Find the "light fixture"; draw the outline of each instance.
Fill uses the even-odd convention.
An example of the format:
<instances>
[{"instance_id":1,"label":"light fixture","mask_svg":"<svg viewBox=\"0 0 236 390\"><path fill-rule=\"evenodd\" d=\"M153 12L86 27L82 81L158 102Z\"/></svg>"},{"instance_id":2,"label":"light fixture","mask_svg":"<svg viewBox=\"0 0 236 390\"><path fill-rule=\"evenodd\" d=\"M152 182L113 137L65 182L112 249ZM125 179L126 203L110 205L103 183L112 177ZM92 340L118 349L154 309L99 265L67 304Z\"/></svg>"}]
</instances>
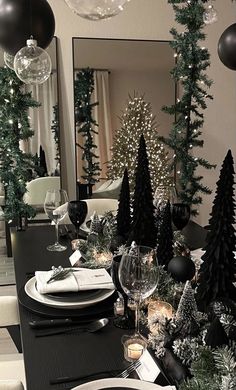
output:
<instances>
[{"instance_id":1,"label":"light fixture","mask_svg":"<svg viewBox=\"0 0 236 390\"><path fill-rule=\"evenodd\" d=\"M212 24L218 21L218 17L217 12L213 6L212 4L209 4L205 10L204 14L203 15L203 20L205 24Z\"/></svg>"},{"instance_id":2,"label":"light fixture","mask_svg":"<svg viewBox=\"0 0 236 390\"><path fill-rule=\"evenodd\" d=\"M27 46L24 47L17 52L14 59L14 69L19 79L23 81L26 84L41 84L45 82L49 78L51 71L52 66L50 57L46 51L41 48L37 46L37 41L31 37L27 42Z\"/></svg>"},{"instance_id":3,"label":"light fixture","mask_svg":"<svg viewBox=\"0 0 236 390\"><path fill-rule=\"evenodd\" d=\"M6 52L4 52L4 61L5 65L7 65L10 69L14 70L14 56Z\"/></svg>"},{"instance_id":4,"label":"light fixture","mask_svg":"<svg viewBox=\"0 0 236 390\"><path fill-rule=\"evenodd\" d=\"M109 18L118 14L122 11L124 6L129 0L65 0L67 4L75 13L84 18L89 20L96 21Z\"/></svg>"}]
</instances>

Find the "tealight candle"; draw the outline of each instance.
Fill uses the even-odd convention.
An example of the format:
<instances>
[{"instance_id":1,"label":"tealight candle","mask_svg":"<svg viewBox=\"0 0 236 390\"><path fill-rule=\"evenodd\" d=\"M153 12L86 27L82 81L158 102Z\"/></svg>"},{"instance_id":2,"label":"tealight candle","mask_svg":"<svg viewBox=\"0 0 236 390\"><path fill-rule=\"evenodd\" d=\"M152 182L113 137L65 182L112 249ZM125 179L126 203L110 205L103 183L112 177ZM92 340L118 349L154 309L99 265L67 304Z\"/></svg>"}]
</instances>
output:
<instances>
[{"instance_id":1,"label":"tealight candle","mask_svg":"<svg viewBox=\"0 0 236 390\"><path fill-rule=\"evenodd\" d=\"M137 336L128 336L126 335L122 337L122 341L124 349L124 358L128 361L132 362L138 360L142 355L146 349L147 347L147 343L144 339L140 338Z\"/></svg>"},{"instance_id":2,"label":"tealight candle","mask_svg":"<svg viewBox=\"0 0 236 390\"><path fill-rule=\"evenodd\" d=\"M133 360L138 360L141 356L143 352L144 347L140 344L138 343L134 343L129 345L128 344L127 350L127 354L128 358L132 359Z\"/></svg>"},{"instance_id":3,"label":"tealight candle","mask_svg":"<svg viewBox=\"0 0 236 390\"><path fill-rule=\"evenodd\" d=\"M171 319L173 316L173 308L169 303L162 301L156 300L158 301L153 301L149 303L148 308L148 321L151 333L158 333L159 329L159 323L163 322L166 319Z\"/></svg>"}]
</instances>

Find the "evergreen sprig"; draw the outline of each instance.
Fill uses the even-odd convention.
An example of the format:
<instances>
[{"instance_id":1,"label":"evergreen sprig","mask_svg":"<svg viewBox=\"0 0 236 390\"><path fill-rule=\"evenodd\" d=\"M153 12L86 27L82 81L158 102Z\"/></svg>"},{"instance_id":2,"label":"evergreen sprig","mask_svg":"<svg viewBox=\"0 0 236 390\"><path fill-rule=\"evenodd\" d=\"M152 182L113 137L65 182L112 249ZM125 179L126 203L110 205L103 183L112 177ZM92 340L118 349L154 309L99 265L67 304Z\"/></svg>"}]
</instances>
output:
<instances>
[{"instance_id":1,"label":"evergreen sprig","mask_svg":"<svg viewBox=\"0 0 236 390\"><path fill-rule=\"evenodd\" d=\"M175 18L178 23L184 27L184 32L178 32L174 27L170 31L173 37L171 45L175 52L176 60L176 65L171 73L174 80L181 85L182 95L175 104L169 107L163 107L163 110L170 115L174 115L175 119L169 137L160 137L160 140L174 150L173 166L177 174L176 179L179 191L179 195L182 201L192 206L191 214L197 215L197 205L202 203L201 193L206 194L210 194L211 190L206 186L202 182L203 177L196 173L198 167L201 166L207 169L215 167L206 160L196 156L193 152L193 148L203 147L203 140L198 138L201 136L204 123L204 119L203 110L207 109L206 99L213 99L207 90L211 86L212 82L207 76L205 72L210 64L210 56L208 50L200 45L200 42L204 41L205 37L203 30L204 25L203 16L205 9L202 1L198 0L167 0L172 5L175 12Z\"/></svg>"},{"instance_id":2,"label":"evergreen sprig","mask_svg":"<svg viewBox=\"0 0 236 390\"><path fill-rule=\"evenodd\" d=\"M84 162L83 170L85 173L82 177L87 183L92 184L99 181L97 178L100 174L101 170L99 166L98 157L95 152L97 146L94 141L93 134L99 134L95 129L98 125L93 116L93 108L98 105L99 102L91 103L91 96L94 90L94 72L91 68L86 68L78 72L76 77L74 89L75 101L75 118L77 129L78 134L81 134L84 138L84 142L82 143L77 142L76 145L83 150L82 159Z\"/></svg>"},{"instance_id":3,"label":"evergreen sprig","mask_svg":"<svg viewBox=\"0 0 236 390\"><path fill-rule=\"evenodd\" d=\"M35 210L23 201L23 197L26 192L26 185L27 181L31 180L32 171L35 166L35 158L29 153L24 153L20 147L20 142L28 140L34 133L30 126L28 112L29 108L41 106L33 99L31 93L25 93L23 89L23 82L19 80L14 71L8 68L0 68L0 159L0 179L4 186L5 190L5 202L4 213L6 220L10 221L16 218L27 217L33 217L35 214Z\"/></svg>"}]
</instances>

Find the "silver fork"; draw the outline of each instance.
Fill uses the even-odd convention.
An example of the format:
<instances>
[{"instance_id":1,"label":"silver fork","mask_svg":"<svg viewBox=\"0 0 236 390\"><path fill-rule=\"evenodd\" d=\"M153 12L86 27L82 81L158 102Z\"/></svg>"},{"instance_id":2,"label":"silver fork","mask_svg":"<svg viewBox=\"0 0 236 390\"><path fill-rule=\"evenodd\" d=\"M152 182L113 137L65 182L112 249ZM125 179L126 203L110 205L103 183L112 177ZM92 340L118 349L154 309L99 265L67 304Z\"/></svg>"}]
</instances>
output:
<instances>
[{"instance_id":1,"label":"silver fork","mask_svg":"<svg viewBox=\"0 0 236 390\"><path fill-rule=\"evenodd\" d=\"M119 374L115 376L118 378L127 378L130 374L132 372L138 368L141 364L142 363L139 360L132 363L124 370Z\"/></svg>"}]
</instances>

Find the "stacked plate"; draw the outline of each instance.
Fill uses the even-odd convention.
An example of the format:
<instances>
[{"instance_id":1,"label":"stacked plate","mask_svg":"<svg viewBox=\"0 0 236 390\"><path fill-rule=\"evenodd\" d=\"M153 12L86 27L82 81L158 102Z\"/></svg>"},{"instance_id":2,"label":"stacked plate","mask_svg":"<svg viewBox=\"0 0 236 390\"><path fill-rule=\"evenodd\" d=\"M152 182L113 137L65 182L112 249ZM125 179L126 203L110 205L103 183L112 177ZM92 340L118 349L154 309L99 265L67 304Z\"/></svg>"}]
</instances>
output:
<instances>
[{"instance_id":1,"label":"stacked plate","mask_svg":"<svg viewBox=\"0 0 236 390\"><path fill-rule=\"evenodd\" d=\"M45 294L40 294L37 290L36 279L37 278L33 277L26 283L25 287L25 291L28 296L34 300L44 305L56 308L67 309L77 309L87 307L98 303L106 299L112 295L115 290L113 289L110 290L104 289L91 290L67 293Z\"/></svg>"},{"instance_id":2,"label":"stacked plate","mask_svg":"<svg viewBox=\"0 0 236 390\"><path fill-rule=\"evenodd\" d=\"M170 390L175 389L175 387L169 386L163 387L156 384L135 379L112 378L108 378L106 379L97 380L84 384L83 384L72 389L73 390L103 390L107 389L122 390L128 389L133 390Z\"/></svg>"}]
</instances>

